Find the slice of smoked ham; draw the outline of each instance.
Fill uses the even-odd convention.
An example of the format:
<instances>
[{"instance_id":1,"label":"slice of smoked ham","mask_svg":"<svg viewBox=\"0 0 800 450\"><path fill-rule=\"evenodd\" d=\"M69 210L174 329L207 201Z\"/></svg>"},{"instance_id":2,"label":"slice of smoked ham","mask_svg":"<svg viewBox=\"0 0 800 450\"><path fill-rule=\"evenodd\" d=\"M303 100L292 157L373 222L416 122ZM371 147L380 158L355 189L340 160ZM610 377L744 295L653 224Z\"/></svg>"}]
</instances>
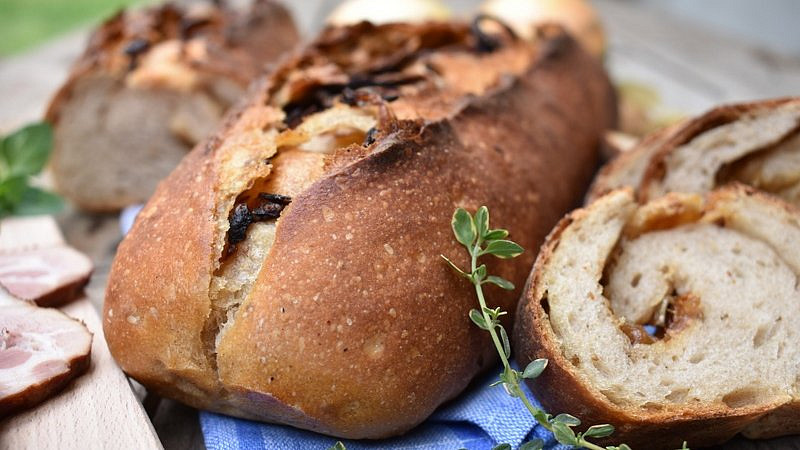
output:
<instances>
[{"instance_id":1,"label":"slice of smoked ham","mask_svg":"<svg viewBox=\"0 0 800 450\"><path fill-rule=\"evenodd\" d=\"M38 307L29 302L17 299L0 288L0 417L37 404L61 390L73 379L86 372L90 365L92 335L82 322L69 317L55 309Z\"/></svg>"},{"instance_id":2,"label":"slice of smoked ham","mask_svg":"<svg viewBox=\"0 0 800 450\"><path fill-rule=\"evenodd\" d=\"M15 297L36 302L40 306L57 306L69 302L77 296L88 282L93 268L91 260L80 252L64 245L58 245L38 248L30 248L11 251L0 251L0 285Z\"/></svg>"}]
</instances>

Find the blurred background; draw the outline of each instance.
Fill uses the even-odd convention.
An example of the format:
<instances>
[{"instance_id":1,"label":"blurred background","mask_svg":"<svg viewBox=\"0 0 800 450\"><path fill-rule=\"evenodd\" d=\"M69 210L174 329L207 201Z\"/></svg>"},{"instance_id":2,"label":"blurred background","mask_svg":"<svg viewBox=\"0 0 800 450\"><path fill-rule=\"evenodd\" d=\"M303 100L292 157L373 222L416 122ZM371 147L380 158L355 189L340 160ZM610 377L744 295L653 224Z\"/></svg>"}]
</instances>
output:
<instances>
[{"instance_id":1,"label":"blurred background","mask_svg":"<svg viewBox=\"0 0 800 450\"><path fill-rule=\"evenodd\" d=\"M652 123L633 131L644 132L686 114L697 114L717 103L794 94L800 90L800 28L795 23L800 14L800 0L772 0L766 3L747 0L590 0L603 22L608 42L605 58L608 69L623 94L647 112L634 110L633 114L649 114ZM155 4L155 0L1 0L0 5L0 96L4 105L0 110L0 133L39 118L50 95L65 78L69 67L82 49L91 26L125 6ZM297 0L284 2L292 12L301 31L307 39L324 25L326 18L341 1L335 0ZM455 16L468 17L476 12L481 0L442 0Z\"/></svg>"},{"instance_id":2,"label":"blurred background","mask_svg":"<svg viewBox=\"0 0 800 450\"><path fill-rule=\"evenodd\" d=\"M791 56L800 57L800 29L797 25L797 19L800 15L800 2L793 0L771 0L767 2L757 2L750 0L617 0L613 3L632 8L644 8L653 9L727 35L748 41L767 50L778 52ZM157 3L153 0L3 0L0 4L0 58L17 54L58 36L81 27L86 27L126 6ZM321 1L303 0L287 2L292 9L301 11L311 6L316 10L311 14L295 14L303 19L300 24L305 32L309 32L321 23L322 18L340 2L333 0ZM479 1L465 0L443 0L456 12L474 10ZM607 2L595 0L594 4L602 9Z\"/></svg>"}]
</instances>

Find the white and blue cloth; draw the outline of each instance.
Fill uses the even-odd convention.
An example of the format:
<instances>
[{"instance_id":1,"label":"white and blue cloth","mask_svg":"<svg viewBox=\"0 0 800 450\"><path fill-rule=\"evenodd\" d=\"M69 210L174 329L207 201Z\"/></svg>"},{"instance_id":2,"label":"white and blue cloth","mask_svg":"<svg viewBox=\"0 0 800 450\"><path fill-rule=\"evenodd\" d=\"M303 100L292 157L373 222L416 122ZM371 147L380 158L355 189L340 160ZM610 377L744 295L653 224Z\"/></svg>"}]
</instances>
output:
<instances>
[{"instance_id":1,"label":"white and blue cloth","mask_svg":"<svg viewBox=\"0 0 800 450\"><path fill-rule=\"evenodd\" d=\"M399 437L374 441L342 441L348 450L426 450L451 449L488 450L500 443L507 443L516 448L523 443L535 438L545 441L545 450L563 450L570 447L557 443L550 432L537 424L520 400L509 396L501 386L489 387L500 371L500 367L482 377L456 399L442 406L426 421L411 431ZM285 426L260 423L207 412L200 412L200 419L206 446L209 450L245 450L268 449L304 450L326 450L336 442L335 438ZM523 389L531 399L530 391L523 385Z\"/></svg>"}]
</instances>

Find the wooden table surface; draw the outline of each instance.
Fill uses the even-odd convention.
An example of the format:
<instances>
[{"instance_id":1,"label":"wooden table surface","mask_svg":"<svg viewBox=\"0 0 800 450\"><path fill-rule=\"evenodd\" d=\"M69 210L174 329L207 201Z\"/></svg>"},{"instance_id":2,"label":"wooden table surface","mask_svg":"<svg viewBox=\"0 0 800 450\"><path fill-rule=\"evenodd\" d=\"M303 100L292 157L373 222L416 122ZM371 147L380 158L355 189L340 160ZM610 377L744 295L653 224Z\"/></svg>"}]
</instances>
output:
<instances>
[{"instance_id":1,"label":"wooden table surface","mask_svg":"<svg viewBox=\"0 0 800 450\"><path fill-rule=\"evenodd\" d=\"M719 103L786 95L800 95L800 58L775 54L738 39L712 32L692 22L667 14L648 3L614 0L594 0L606 27L610 42L606 63L615 81L646 84L657 92L665 109L685 114L696 114ZM0 61L0 132L7 131L27 122L39 119L51 94L65 78L70 64L82 49L87 35L87 30L79 30L26 53ZM87 291L89 298L96 299L95 307L100 309L111 260L121 236L117 216L85 214L68 209L57 218L67 241L90 256L96 264L96 270ZM166 450L204 448L196 411L168 400L146 401L145 407ZM310 36L322 26L325 17L338 2L334 0L301 0L286 2L305 36ZM800 449L800 438L782 438L758 442L738 439L726 445L725 449L747 450L760 449ZM480 2L476 0L444 0L460 15L467 16Z\"/></svg>"}]
</instances>

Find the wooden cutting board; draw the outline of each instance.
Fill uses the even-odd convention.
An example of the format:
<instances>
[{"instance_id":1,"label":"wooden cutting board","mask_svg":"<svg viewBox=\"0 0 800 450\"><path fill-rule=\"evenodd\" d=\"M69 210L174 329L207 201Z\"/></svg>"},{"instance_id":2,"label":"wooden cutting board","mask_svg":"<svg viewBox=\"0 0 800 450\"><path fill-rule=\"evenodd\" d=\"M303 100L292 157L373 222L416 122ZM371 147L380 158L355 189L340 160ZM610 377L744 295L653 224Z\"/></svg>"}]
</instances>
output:
<instances>
[{"instance_id":1,"label":"wooden cutting board","mask_svg":"<svg viewBox=\"0 0 800 450\"><path fill-rule=\"evenodd\" d=\"M76 380L59 394L34 408L11 417L0 422L0 449L139 449L146 450L163 448L141 404L135 396L127 379L112 358L105 341L100 319L89 298L84 296L60 309L68 315L82 320L93 334L91 366L88 372ZM0 252L27 247L63 244L63 238L53 218L49 216L37 216L28 218L11 218L0 221Z\"/></svg>"}]
</instances>

